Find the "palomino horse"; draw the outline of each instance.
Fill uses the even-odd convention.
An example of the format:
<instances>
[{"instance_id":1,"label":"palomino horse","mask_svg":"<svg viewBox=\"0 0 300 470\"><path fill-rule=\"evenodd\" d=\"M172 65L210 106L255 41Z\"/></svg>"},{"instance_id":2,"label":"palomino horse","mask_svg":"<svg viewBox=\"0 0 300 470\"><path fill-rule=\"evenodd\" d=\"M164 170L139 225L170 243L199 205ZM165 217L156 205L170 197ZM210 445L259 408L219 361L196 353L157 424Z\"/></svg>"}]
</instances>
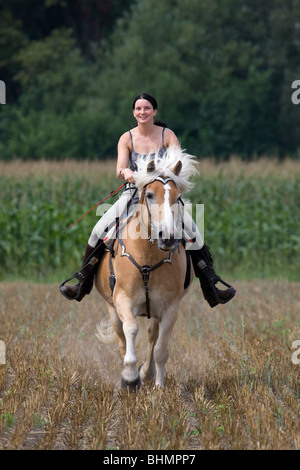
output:
<instances>
[{"instance_id":1,"label":"palomino horse","mask_svg":"<svg viewBox=\"0 0 300 470\"><path fill-rule=\"evenodd\" d=\"M121 384L126 387L133 388L155 377L157 385L163 387L165 368L168 357L168 343L179 312L180 301L186 293L193 277L192 267L188 264L185 249L180 241L181 235L183 203L181 197L192 185L189 181L190 176L196 173L196 162L193 157L176 148L169 148L163 159L141 160L138 165L139 169L134 175L139 196L139 205L135 212L127 217L127 222L124 228L120 227L118 238L115 240L113 250L105 253L95 276L95 284L97 289L107 302L111 322L119 342L119 350L124 362ZM138 370L135 344L139 326L138 317L148 315L148 343L145 363ZM113 275L115 279L114 288L110 285L109 278ZM189 281L185 283L188 265L190 271ZM105 335L99 331L103 341Z\"/></svg>"}]
</instances>

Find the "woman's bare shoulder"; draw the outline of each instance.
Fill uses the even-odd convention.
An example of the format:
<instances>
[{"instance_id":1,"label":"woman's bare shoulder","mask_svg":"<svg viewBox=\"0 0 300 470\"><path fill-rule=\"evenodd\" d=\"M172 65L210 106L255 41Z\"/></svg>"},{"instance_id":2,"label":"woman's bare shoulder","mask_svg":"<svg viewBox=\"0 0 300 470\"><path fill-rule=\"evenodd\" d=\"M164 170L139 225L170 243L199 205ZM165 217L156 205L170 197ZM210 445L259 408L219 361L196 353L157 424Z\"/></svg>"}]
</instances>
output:
<instances>
[{"instance_id":1,"label":"woman's bare shoulder","mask_svg":"<svg viewBox=\"0 0 300 470\"><path fill-rule=\"evenodd\" d=\"M179 142L177 137L175 133L169 128L165 128L165 132L164 135L165 135L164 139L166 146L177 145L179 145Z\"/></svg>"},{"instance_id":2,"label":"woman's bare shoulder","mask_svg":"<svg viewBox=\"0 0 300 470\"><path fill-rule=\"evenodd\" d=\"M130 143L130 136L128 131L127 131L121 135L118 142L118 146L126 146L128 147Z\"/></svg>"},{"instance_id":3,"label":"woman's bare shoulder","mask_svg":"<svg viewBox=\"0 0 300 470\"><path fill-rule=\"evenodd\" d=\"M123 133L119 139L119 143L124 144L131 143L130 135L130 131L133 135L135 132L136 127L134 128L129 130Z\"/></svg>"}]
</instances>

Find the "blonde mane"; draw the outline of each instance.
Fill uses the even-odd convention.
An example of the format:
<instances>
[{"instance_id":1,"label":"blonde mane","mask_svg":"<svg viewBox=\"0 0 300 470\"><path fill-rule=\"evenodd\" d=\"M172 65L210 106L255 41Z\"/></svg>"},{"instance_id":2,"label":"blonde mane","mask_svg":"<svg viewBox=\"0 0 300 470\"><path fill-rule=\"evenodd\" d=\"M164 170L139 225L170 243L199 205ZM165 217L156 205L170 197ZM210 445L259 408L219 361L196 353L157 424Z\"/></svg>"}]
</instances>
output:
<instances>
[{"instance_id":1,"label":"blonde mane","mask_svg":"<svg viewBox=\"0 0 300 470\"><path fill-rule=\"evenodd\" d=\"M139 158L136 162L138 170L134 172L134 176L137 188L140 190L146 185L152 182L159 176L168 177L172 179L179 190L184 193L190 190L195 185L190 181L190 178L199 173L196 167L199 163L196 159L196 157L185 153L179 146L169 146L162 158L157 152L154 157L150 154L144 158ZM182 168L179 174L175 175L172 170L179 160L182 164ZM152 170L148 172L148 165L150 161L153 161L154 165L152 163Z\"/></svg>"}]
</instances>

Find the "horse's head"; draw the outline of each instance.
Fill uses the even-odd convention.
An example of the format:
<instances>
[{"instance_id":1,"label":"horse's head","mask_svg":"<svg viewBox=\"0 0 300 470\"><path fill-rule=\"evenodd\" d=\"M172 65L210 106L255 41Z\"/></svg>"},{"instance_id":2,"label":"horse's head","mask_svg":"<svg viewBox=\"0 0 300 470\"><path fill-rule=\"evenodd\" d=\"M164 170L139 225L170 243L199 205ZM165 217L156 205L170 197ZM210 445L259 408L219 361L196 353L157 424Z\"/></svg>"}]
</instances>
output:
<instances>
[{"instance_id":1,"label":"horse's head","mask_svg":"<svg viewBox=\"0 0 300 470\"><path fill-rule=\"evenodd\" d=\"M179 147L168 147L163 157L157 155L152 159L140 159L137 163L138 169L134 175L138 191L139 189L143 224L148 226L148 230L151 230L151 238L156 239L160 249L165 250L172 250L177 240L181 239L182 223L182 204L181 195L190 189L194 185L189 181L191 176L197 173L195 157L184 153Z\"/></svg>"},{"instance_id":2,"label":"horse's head","mask_svg":"<svg viewBox=\"0 0 300 470\"><path fill-rule=\"evenodd\" d=\"M165 251L169 251L173 249L176 241L181 238L182 219L181 214L181 208L182 204L181 197L181 193L170 176L167 177L163 174L158 176L151 182L144 186L141 198L141 202L145 207L149 230L151 230L151 238L156 240L159 248ZM171 172L178 177L182 167L181 161L178 161ZM155 171L155 164L153 160L148 163L147 170L149 174Z\"/></svg>"}]
</instances>

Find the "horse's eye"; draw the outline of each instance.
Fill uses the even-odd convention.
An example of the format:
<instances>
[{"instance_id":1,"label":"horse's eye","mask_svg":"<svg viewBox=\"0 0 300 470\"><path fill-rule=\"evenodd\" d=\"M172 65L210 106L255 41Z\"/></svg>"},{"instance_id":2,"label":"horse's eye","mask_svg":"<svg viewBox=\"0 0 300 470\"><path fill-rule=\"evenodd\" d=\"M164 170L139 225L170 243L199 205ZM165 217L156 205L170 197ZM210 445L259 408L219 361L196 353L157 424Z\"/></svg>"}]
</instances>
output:
<instances>
[{"instance_id":1,"label":"horse's eye","mask_svg":"<svg viewBox=\"0 0 300 470\"><path fill-rule=\"evenodd\" d=\"M149 201L152 200L153 200L153 194L151 193L146 193L146 196Z\"/></svg>"}]
</instances>

